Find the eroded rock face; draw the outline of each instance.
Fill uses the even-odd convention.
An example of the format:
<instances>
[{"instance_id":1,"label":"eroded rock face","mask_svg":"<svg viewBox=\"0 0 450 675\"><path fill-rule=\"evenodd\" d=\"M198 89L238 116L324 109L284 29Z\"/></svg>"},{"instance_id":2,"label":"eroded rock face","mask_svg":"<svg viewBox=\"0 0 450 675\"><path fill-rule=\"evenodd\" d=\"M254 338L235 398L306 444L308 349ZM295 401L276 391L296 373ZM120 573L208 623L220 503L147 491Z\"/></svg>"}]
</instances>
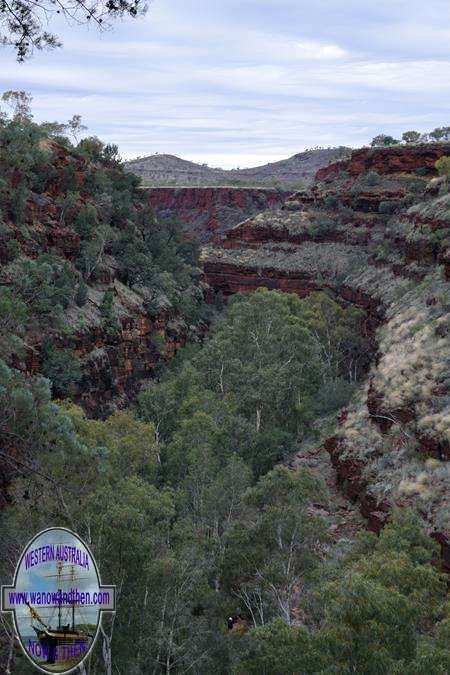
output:
<instances>
[{"instance_id":1,"label":"eroded rock face","mask_svg":"<svg viewBox=\"0 0 450 675\"><path fill-rule=\"evenodd\" d=\"M370 378L323 448L329 453L339 488L358 508L372 530L379 533L395 506L414 506L424 517L430 534L440 543L444 559L448 560L450 536L447 499L450 489L448 472L450 415L445 364L450 356L450 303L448 234L450 223L450 198L446 179L431 178L435 173L434 164L439 157L450 153L450 144L356 150L349 159L318 171L318 182L309 190L293 194L281 208L247 219L228 232L221 246L204 247L203 258L205 280L225 297L236 292L250 292L261 286L297 294L302 298L317 290L330 289L338 300L364 308L367 317L363 328L372 341L373 363Z\"/></svg>"},{"instance_id":2,"label":"eroded rock face","mask_svg":"<svg viewBox=\"0 0 450 675\"><path fill-rule=\"evenodd\" d=\"M50 327L48 337L33 327L26 336L27 349L24 356L15 358L13 366L31 375L41 373L43 340L50 336L55 350L70 349L80 360L82 379L75 387L73 398L92 416L106 416L117 408L128 405L144 381L153 375L160 362L172 358L186 340L188 328L181 315L171 309L167 300L149 314L147 309L145 289L131 288L123 282L118 263L106 245L103 257L96 267L95 273L85 278L87 298L81 308L71 297L65 312L63 326ZM84 185L97 171L96 165L72 151L48 140L43 144L47 152L45 172L49 175L44 192L30 192L24 211L24 222L18 227L14 214L5 212L0 234L0 262L2 266L1 282L6 285L11 282L10 269L19 255L33 260L45 254L56 255L68 263L68 268L74 276L73 295L81 277L77 269L82 248L85 243L75 229L74 222L81 209L93 200ZM101 303L106 291L112 293L112 312L117 322L117 330L108 330L101 312ZM76 189L76 199L66 201L67 193ZM21 179L17 170L11 178L12 185ZM120 172L119 168L112 166L109 170ZM135 203L134 208L142 208L141 203ZM10 253L14 244L14 255Z\"/></svg>"},{"instance_id":3,"label":"eroded rock face","mask_svg":"<svg viewBox=\"0 0 450 675\"><path fill-rule=\"evenodd\" d=\"M219 243L225 233L244 219L261 211L274 208L281 205L293 192L266 188L224 187L156 187L147 189L148 200L156 216L162 220L176 219L180 223L187 234L194 237L201 242L215 241Z\"/></svg>"},{"instance_id":4,"label":"eroded rock face","mask_svg":"<svg viewBox=\"0 0 450 675\"><path fill-rule=\"evenodd\" d=\"M328 182L333 181L340 172L346 172L351 176L358 176L373 170L382 175L401 173L413 173L418 170L431 177L435 174L435 163L440 157L450 154L450 143L437 144L433 143L419 146L399 146L376 148L365 148L353 151L350 159L334 163L321 169L316 174L316 180Z\"/></svg>"},{"instance_id":5,"label":"eroded rock face","mask_svg":"<svg viewBox=\"0 0 450 675\"><path fill-rule=\"evenodd\" d=\"M260 287L296 293L302 298L317 290L330 289L341 302L357 305L367 312L363 328L370 341L374 358L370 381L324 446L330 456L340 489L359 509L375 532L381 529L394 505L415 504L426 517L431 532L449 556L449 535L444 516L446 494L444 473L449 454L448 425L448 380L442 374L448 347L450 257L444 234L450 223L446 209L448 186L438 178L427 191L427 181L410 172L424 169L431 174L437 157L450 153L450 146L431 145L421 148L396 148L355 151L350 159L318 171L319 182L309 191L291 195L271 190L232 188L163 188L148 191L159 217L174 216L204 240L216 243L203 251L203 268L211 299L216 291L226 297L237 292L250 292ZM152 375L159 359L170 358L185 341L186 327L167 309L151 318L144 309L143 296L124 288L113 265L104 265L83 309L71 309L73 327L83 318L84 328L76 328L71 339L60 338L60 346L73 348L82 360L85 375L76 396L88 412L104 415L118 405L125 405L144 379ZM54 248L70 262L79 254L80 237L63 225L53 197L61 193L62 169L69 162L68 151L56 149L58 171L48 194L30 203L33 237L27 239L16 229L12 234L25 254L32 258ZM113 286L114 306L121 324L115 335L106 334L99 309L104 291ZM40 346L35 343L24 366L30 373L40 371ZM81 187L84 177L82 166L75 166L75 177ZM9 253L0 240L0 261L7 261ZM158 346L156 338L164 338L164 354ZM374 170L380 177L374 182L367 175ZM244 221L229 229L239 219Z\"/></svg>"},{"instance_id":6,"label":"eroded rock face","mask_svg":"<svg viewBox=\"0 0 450 675\"><path fill-rule=\"evenodd\" d=\"M253 291L260 287L264 287L270 290L278 290L291 293L295 293L300 297L307 297L311 292L323 289L325 285L316 282L312 276L306 273L271 269L257 270L253 267L238 267L226 262L204 262L205 277L209 285L213 287L215 291L220 291L225 297L236 293Z\"/></svg>"},{"instance_id":7,"label":"eroded rock face","mask_svg":"<svg viewBox=\"0 0 450 675\"><path fill-rule=\"evenodd\" d=\"M450 249L448 249L448 250L442 253L440 260L444 266L446 279L450 281Z\"/></svg>"},{"instance_id":8,"label":"eroded rock face","mask_svg":"<svg viewBox=\"0 0 450 675\"><path fill-rule=\"evenodd\" d=\"M187 335L187 327L183 325L173 311L164 311L152 319L144 312L137 309L119 321L119 330L113 335L108 335L101 323L87 330L77 332L67 339L60 337L56 341L58 349L70 348L81 361L83 372L82 380L75 388L72 397L85 411L89 416L105 417L119 408L128 406L142 383L152 377L161 360L170 360L185 343ZM39 373L42 366L41 344L37 343L27 352L22 369L30 375ZM163 341L164 349L159 348L155 340L155 335Z\"/></svg>"},{"instance_id":9,"label":"eroded rock face","mask_svg":"<svg viewBox=\"0 0 450 675\"><path fill-rule=\"evenodd\" d=\"M329 452L333 466L335 470L337 483L346 496L353 502L358 504L360 513L367 521L368 529L378 534L389 518L392 506L388 501L379 501L367 491L368 483L363 475L364 467L364 462L345 456L345 447L337 435L327 439L324 444L324 448Z\"/></svg>"}]
</instances>

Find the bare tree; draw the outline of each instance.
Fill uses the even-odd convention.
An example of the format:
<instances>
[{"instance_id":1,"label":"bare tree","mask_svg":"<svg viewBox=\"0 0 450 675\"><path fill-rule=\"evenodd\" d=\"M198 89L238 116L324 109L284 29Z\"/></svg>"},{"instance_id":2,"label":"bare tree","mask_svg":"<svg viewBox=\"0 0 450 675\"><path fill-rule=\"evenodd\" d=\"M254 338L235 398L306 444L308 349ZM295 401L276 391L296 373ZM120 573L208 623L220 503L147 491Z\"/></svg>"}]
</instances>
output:
<instances>
[{"instance_id":1,"label":"bare tree","mask_svg":"<svg viewBox=\"0 0 450 675\"><path fill-rule=\"evenodd\" d=\"M87 130L87 126L83 125L81 121L81 117L79 114L75 114L68 122L66 128L72 136L76 145L78 141L79 134L83 131Z\"/></svg>"}]
</instances>

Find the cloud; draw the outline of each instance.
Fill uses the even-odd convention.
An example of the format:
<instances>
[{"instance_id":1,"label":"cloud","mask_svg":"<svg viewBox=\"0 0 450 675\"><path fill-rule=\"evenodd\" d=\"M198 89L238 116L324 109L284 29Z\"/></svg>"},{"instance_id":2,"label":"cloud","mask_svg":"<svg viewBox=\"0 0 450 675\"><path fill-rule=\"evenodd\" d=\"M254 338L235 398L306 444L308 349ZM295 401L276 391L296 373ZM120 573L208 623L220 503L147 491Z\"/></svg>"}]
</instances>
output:
<instances>
[{"instance_id":1,"label":"cloud","mask_svg":"<svg viewBox=\"0 0 450 675\"><path fill-rule=\"evenodd\" d=\"M65 46L60 52L39 53L23 66L16 63L11 53L1 51L0 87L32 91L36 119L66 119L80 112L91 133L118 144L124 157L160 151L225 166L247 165L279 159L314 145L360 145L381 131L396 135L407 127L423 131L449 122L450 40L445 17L449 15L448 5L440 0L430 0L425 9L419 0L400 0L395 4L382 0L374 6L354 0L318 0L308 5L291 0L174 0L170 3L154 0L144 20L125 21L103 34L75 26L57 25Z\"/></svg>"}]
</instances>

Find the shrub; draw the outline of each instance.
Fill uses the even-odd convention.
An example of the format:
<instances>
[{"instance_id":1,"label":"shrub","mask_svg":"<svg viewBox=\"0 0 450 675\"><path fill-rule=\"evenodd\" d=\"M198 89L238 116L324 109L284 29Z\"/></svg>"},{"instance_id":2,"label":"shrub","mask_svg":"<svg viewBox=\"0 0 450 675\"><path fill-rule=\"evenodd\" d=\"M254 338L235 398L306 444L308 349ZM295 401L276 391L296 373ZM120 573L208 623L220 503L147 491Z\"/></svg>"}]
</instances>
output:
<instances>
[{"instance_id":1,"label":"shrub","mask_svg":"<svg viewBox=\"0 0 450 675\"><path fill-rule=\"evenodd\" d=\"M412 192L408 192L403 198L401 202L401 204L403 208L407 208L411 206L415 203L417 199L416 195Z\"/></svg>"},{"instance_id":2,"label":"shrub","mask_svg":"<svg viewBox=\"0 0 450 675\"><path fill-rule=\"evenodd\" d=\"M75 384L81 380L82 375L80 361L71 349L55 350L54 346L50 341L43 345L43 357L42 374L46 377L51 380L54 395L65 397L73 392Z\"/></svg>"},{"instance_id":3,"label":"shrub","mask_svg":"<svg viewBox=\"0 0 450 675\"><path fill-rule=\"evenodd\" d=\"M152 318L156 318L161 311L161 306L158 297L153 296L144 300L144 308L146 313Z\"/></svg>"},{"instance_id":4,"label":"shrub","mask_svg":"<svg viewBox=\"0 0 450 675\"><path fill-rule=\"evenodd\" d=\"M17 240L15 239L10 239L6 244L6 248L8 256L9 261L13 261L16 259L20 256L20 246Z\"/></svg>"},{"instance_id":5,"label":"shrub","mask_svg":"<svg viewBox=\"0 0 450 675\"><path fill-rule=\"evenodd\" d=\"M25 218L27 199L29 195L29 190L27 186L22 183L15 188L10 190L10 196L9 201L10 209L13 220L16 224L22 224Z\"/></svg>"},{"instance_id":6,"label":"shrub","mask_svg":"<svg viewBox=\"0 0 450 675\"><path fill-rule=\"evenodd\" d=\"M430 138L435 142L446 141L450 140L450 127L448 126L446 127L436 128L432 131L429 134Z\"/></svg>"},{"instance_id":7,"label":"shrub","mask_svg":"<svg viewBox=\"0 0 450 675\"><path fill-rule=\"evenodd\" d=\"M337 225L336 221L326 216L318 216L312 224L308 228L310 234L314 237L321 236L333 233L336 229Z\"/></svg>"},{"instance_id":8,"label":"shrub","mask_svg":"<svg viewBox=\"0 0 450 675\"><path fill-rule=\"evenodd\" d=\"M366 176L366 185L370 186L370 187L378 185L381 183L381 178L377 171L369 171Z\"/></svg>"},{"instance_id":9,"label":"shrub","mask_svg":"<svg viewBox=\"0 0 450 675\"><path fill-rule=\"evenodd\" d=\"M338 410L348 403L355 390L355 384L346 381L343 377L340 377L334 381L329 381L318 389L317 396L316 408L318 415L327 415L334 411Z\"/></svg>"},{"instance_id":10,"label":"shrub","mask_svg":"<svg viewBox=\"0 0 450 675\"><path fill-rule=\"evenodd\" d=\"M417 143L420 139L421 135L419 132L415 131L407 131L402 134L402 140L406 143L410 144L411 143Z\"/></svg>"},{"instance_id":11,"label":"shrub","mask_svg":"<svg viewBox=\"0 0 450 675\"><path fill-rule=\"evenodd\" d=\"M388 215L392 214L396 212L399 206L399 205L397 201L382 201L379 203L378 212L381 214Z\"/></svg>"},{"instance_id":12,"label":"shrub","mask_svg":"<svg viewBox=\"0 0 450 675\"><path fill-rule=\"evenodd\" d=\"M65 192L71 192L76 191L77 187L77 179L76 170L74 162L69 162L69 164L64 168L62 177L61 178L61 189Z\"/></svg>"},{"instance_id":13,"label":"shrub","mask_svg":"<svg viewBox=\"0 0 450 675\"><path fill-rule=\"evenodd\" d=\"M429 240L434 252L437 252L444 246L448 243L450 237L448 228L441 228L433 231L430 235Z\"/></svg>"},{"instance_id":14,"label":"shrub","mask_svg":"<svg viewBox=\"0 0 450 675\"><path fill-rule=\"evenodd\" d=\"M388 260L389 255L390 251L389 242L385 241L377 247L375 251L375 259L380 262L384 262Z\"/></svg>"},{"instance_id":15,"label":"shrub","mask_svg":"<svg viewBox=\"0 0 450 675\"><path fill-rule=\"evenodd\" d=\"M8 360L12 354L19 354L22 350L23 344L20 336L24 334L27 321L27 312L25 304L18 298L13 293L10 288L0 286L0 358Z\"/></svg>"},{"instance_id":16,"label":"shrub","mask_svg":"<svg viewBox=\"0 0 450 675\"><path fill-rule=\"evenodd\" d=\"M221 290L215 293L214 298L214 305L217 311L220 312L224 309L225 304L224 301L224 296Z\"/></svg>"},{"instance_id":17,"label":"shrub","mask_svg":"<svg viewBox=\"0 0 450 675\"><path fill-rule=\"evenodd\" d=\"M82 206L75 220L75 228L79 235L84 239L90 239L92 236L93 230L98 223L97 210L93 204L87 204Z\"/></svg>"},{"instance_id":18,"label":"shrub","mask_svg":"<svg viewBox=\"0 0 450 675\"><path fill-rule=\"evenodd\" d=\"M100 311L102 318L102 325L107 334L111 336L117 334L120 330L120 325L114 312L113 297L113 289L108 289L104 294L100 307Z\"/></svg>"},{"instance_id":19,"label":"shrub","mask_svg":"<svg viewBox=\"0 0 450 675\"><path fill-rule=\"evenodd\" d=\"M450 175L450 156L443 156L436 161L435 166L436 170L437 170L439 175L444 176L448 178Z\"/></svg>"},{"instance_id":20,"label":"shrub","mask_svg":"<svg viewBox=\"0 0 450 675\"><path fill-rule=\"evenodd\" d=\"M10 265L9 271L12 281L12 287L14 291L26 305L31 319L43 328L49 326L55 327L55 322L62 320L62 310L68 307L73 297L76 276L67 261L55 256L46 254L35 260L18 260Z\"/></svg>"},{"instance_id":21,"label":"shrub","mask_svg":"<svg viewBox=\"0 0 450 675\"><path fill-rule=\"evenodd\" d=\"M79 142L76 149L82 155L88 159L94 162L100 162L102 159L105 146L102 141L96 137L86 137Z\"/></svg>"},{"instance_id":22,"label":"shrub","mask_svg":"<svg viewBox=\"0 0 450 675\"><path fill-rule=\"evenodd\" d=\"M335 209L338 205L338 200L337 196L333 195L329 195L325 198L324 202L325 206L330 209Z\"/></svg>"},{"instance_id":23,"label":"shrub","mask_svg":"<svg viewBox=\"0 0 450 675\"><path fill-rule=\"evenodd\" d=\"M163 335L156 334L151 337L151 342L153 346L159 355L163 357L165 355L166 351L166 343L165 339Z\"/></svg>"},{"instance_id":24,"label":"shrub","mask_svg":"<svg viewBox=\"0 0 450 675\"><path fill-rule=\"evenodd\" d=\"M80 307L84 306L86 304L88 296L88 288L84 281L80 279L79 285L78 283L75 299L76 304Z\"/></svg>"}]
</instances>

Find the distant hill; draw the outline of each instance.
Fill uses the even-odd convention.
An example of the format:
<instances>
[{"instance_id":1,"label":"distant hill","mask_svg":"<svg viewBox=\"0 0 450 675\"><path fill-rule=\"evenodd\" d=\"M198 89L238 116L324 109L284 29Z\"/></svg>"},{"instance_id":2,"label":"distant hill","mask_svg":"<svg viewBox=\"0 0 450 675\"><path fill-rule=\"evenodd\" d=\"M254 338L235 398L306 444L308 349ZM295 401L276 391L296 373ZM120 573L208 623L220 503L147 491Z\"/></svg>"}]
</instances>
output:
<instances>
[{"instance_id":1,"label":"distant hill","mask_svg":"<svg viewBox=\"0 0 450 675\"><path fill-rule=\"evenodd\" d=\"M125 167L130 171L141 177L145 186L255 186L297 188L306 183L310 183L318 169L322 168L335 161L347 158L352 150L343 146L335 148L310 150L296 154L287 159L252 168L227 170L216 168L182 159L173 155L163 154L158 154L131 160L125 163Z\"/></svg>"}]
</instances>

